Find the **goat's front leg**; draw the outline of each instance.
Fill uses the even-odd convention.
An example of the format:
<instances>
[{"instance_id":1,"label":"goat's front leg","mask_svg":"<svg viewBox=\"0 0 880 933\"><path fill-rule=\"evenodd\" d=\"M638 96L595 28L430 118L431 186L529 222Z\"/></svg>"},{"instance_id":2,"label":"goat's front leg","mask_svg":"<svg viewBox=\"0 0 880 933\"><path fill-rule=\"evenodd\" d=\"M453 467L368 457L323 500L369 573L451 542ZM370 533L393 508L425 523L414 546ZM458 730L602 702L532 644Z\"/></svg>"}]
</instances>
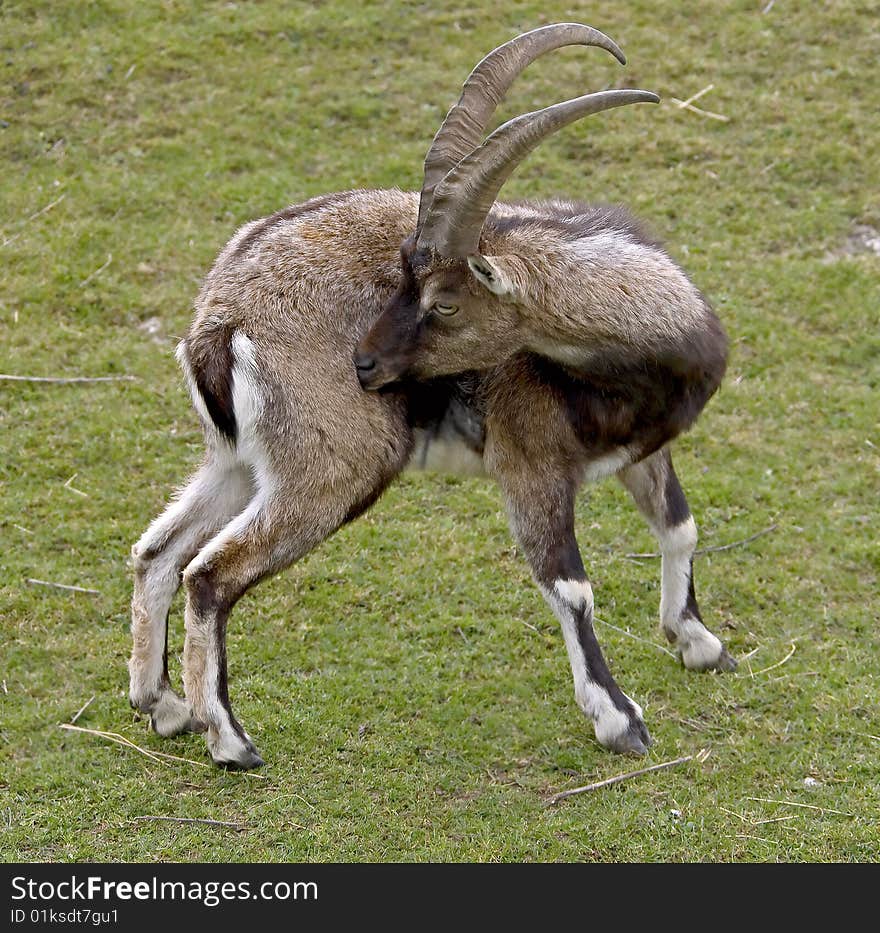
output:
<instances>
[{"instance_id":1,"label":"goat's front leg","mask_svg":"<svg viewBox=\"0 0 880 933\"><path fill-rule=\"evenodd\" d=\"M693 576L693 558L697 541L697 529L674 469L668 449L663 448L644 460L621 470L618 476L647 520L660 546L662 558L661 626L666 637L676 648L686 669L702 671L707 670L732 671L738 665L718 637L704 626L696 599Z\"/></svg>"},{"instance_id":2,"label":"goat's front leg","mask_svg":"<svg viewBox=\"0 0 880 933\"><path fill-rule=\"evenodd\" d=\"M506 497L512 528L524 551L540 589L560 623L573 674L576 700L584 713L593 723L599 744L617 752L645 754L651 740L643 721L641 708L618 687L607 666L593 628L593 593L584 568L574 532L574 509L575 483L566 481L557 471L524 472L518 469L515 473L502 473L499 478Z\"/></svg>"}]
</instances>

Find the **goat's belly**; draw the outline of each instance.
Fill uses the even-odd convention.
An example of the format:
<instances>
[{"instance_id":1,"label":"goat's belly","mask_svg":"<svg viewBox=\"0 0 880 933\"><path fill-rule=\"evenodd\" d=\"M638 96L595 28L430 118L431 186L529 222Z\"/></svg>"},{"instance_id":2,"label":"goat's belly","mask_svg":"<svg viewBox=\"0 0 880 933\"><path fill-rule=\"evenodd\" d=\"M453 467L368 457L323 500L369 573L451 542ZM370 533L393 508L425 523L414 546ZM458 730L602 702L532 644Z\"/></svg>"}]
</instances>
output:
<instances>
[{"instance_id":1,"label":"goat's belly","mask_svg":"<svg viewBox=\"0 0 880 933\"><path fill-rule=\"evenodd\" d=\"M416 429L414 433L415 441L412 455L407 467L408 470L422 470L467 476L481 475L485 474L482 455L463 439L452 434L437 433L430 429Z\"/></svg>"},{"instance_id":2,"label":"goat's belly","mask_svg":"<svg viewBox=\"0 0 880 933\"><path fill-rule=\"evenodd\" d=\"M481 406L477 400L479 393L479 377L475 374L466 374L451 379L443 379L425 383L414 383L409 388L409 418L414 440L412 452L407 468L463 475L481 475L485 473L483 458L485 438L485 424Z\"/></svg>"}]
</instances>

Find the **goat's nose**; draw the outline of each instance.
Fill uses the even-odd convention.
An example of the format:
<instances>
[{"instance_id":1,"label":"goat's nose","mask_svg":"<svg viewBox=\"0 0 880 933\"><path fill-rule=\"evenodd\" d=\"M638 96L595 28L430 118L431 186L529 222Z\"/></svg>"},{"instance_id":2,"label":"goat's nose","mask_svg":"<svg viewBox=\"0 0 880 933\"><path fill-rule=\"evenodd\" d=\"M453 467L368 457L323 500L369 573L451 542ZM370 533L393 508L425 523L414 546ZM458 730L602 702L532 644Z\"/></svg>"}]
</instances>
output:
<instances>
[{"instance_id":1,"label":"goat's nose","mask_svg":"<svg viewBox=\"0 0 880 933\"><path fill-rule=\"evenodd\" d=\"M375 357L371 356L370 354L359 351L355 355L354 360L355 366L359 374L362 373L367 373L373 370L376 365Z\"/></svg>"}]
</instances>

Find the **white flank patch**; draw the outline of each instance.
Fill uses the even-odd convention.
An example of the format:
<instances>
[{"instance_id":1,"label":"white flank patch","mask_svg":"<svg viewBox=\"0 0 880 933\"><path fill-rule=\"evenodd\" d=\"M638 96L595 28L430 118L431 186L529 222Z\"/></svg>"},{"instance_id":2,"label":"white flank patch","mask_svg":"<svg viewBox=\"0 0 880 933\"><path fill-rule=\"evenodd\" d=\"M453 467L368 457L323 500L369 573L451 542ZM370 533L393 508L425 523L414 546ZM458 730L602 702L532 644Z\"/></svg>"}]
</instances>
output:
<instances>
[{"instance_id":1,"label":"white flank patch","mask_svg":"<svg viewBox=\"0 0 880 933\"><path fill-rule=\"evenodd\" d=\"M235 331L231 343L233 353L232 398L238 434L236 451L241 460L249 466L253 473L258 490L258 496L264 500L268 498L275 486L275 481L266 450L258 433L258 422L264 406L264 399L259 380L256 349L252 341L241 331Z\"/></svg>"},{"instance_id":2,"label":"white flank patch","mask_svg":"<svg viewBox=\"0 0 880 933\"><path fill-rule=\"evenodd\" d=\"M237 331L232 335L231 346L233 355L232 384L232 399L236 422L240 438L248 438L253 436L255 427L263 406L263 398L258 381L258 367L255 347L251 340L241 331Z\"/></svg>"}]
</instances>

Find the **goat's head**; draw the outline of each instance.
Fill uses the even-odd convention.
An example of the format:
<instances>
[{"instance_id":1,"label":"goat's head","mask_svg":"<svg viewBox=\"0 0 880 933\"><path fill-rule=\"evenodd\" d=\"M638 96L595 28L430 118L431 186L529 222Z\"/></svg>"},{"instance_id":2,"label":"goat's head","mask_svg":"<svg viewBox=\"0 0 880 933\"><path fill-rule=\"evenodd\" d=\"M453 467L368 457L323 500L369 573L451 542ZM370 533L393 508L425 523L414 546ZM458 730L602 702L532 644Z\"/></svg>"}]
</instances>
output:
<instances>
[{"instance_id":1,"label":"goat's head","mask_svg":"<svg viewBox=\"0 0 880 933\"><path fill-rule=\"evenodd\" d=\"M441 125L426 157L416 230L401 246L401 283L369 333L358 346L354 359L360 381L365 389L375 389L408 375L425 378L488 367L502 362L527 344L527 323L523 318L524 277L529 272L519 256L485 255L479 251L483 225L502 186L523 158L551 133L590 114L631 103L659 101L656 94L639 90L609 90L580 97L509 120L480 144L494 110L518 74L539 55L562 46L580 44L604 48L625 64L625 56L613 41L596 29L578 24L554 24L525 33L494 50L478 64L465 83L461 97Z\"/></svg>"}]
</instances>

